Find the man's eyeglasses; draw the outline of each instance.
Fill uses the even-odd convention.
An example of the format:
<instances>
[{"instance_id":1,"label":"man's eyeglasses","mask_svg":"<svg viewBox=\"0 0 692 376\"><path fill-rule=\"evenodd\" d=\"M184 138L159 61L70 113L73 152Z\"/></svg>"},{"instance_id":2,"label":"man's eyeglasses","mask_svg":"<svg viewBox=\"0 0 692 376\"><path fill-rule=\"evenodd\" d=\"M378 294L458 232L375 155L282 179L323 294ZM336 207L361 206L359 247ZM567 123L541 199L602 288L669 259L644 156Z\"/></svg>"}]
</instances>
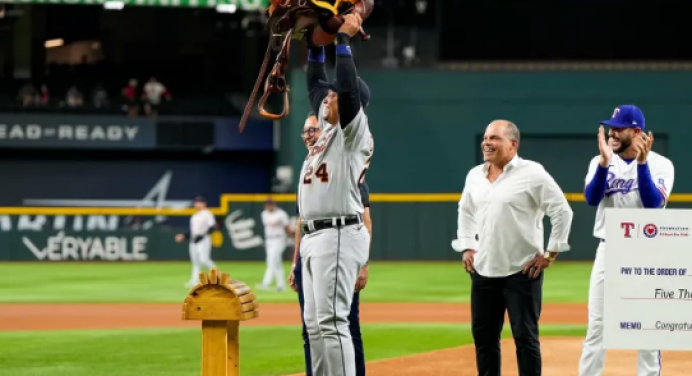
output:
<instances>
[{"instance_id":1,"label":"man's eyeglasses","mask_svg":"<svg viewBox=\"0 0 692 376\"><path fill-rule=\"evenodd\" d=\"M319 130L319 127L309 127L311 128L304 129L301 133L301 134L304 138L306 136L310 136L314 135L315 132Z\"/></svg>"}]
</instances>

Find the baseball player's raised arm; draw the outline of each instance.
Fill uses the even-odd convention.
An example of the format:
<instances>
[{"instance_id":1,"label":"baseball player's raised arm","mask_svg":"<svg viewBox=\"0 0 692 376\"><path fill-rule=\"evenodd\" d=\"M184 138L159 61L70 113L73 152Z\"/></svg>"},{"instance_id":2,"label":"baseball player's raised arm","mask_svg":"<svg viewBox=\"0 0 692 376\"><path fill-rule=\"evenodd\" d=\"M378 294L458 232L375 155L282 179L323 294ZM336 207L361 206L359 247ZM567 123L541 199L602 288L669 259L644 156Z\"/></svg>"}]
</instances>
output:
<instances>
[{"instance_id":1,"label":"baseball player's raised arm","mask_svg":"<svg viewBox=\"0 0 692 376\"><path fill-rule=\"evenodd\" d=\"M458 205L458 218L457 239L452 242L453 249L458 252L462 252L468 249L478 251L478 242L475 235L478 233L478 227L475 218L475 206L474 206L467 188L469 185L468 177Z\"/></svg>"},{"instance_id":2,"label":"baseball player's raised arm","mask_svg":"<svg viewBox=\"0 0 692 376\"><path fill-rule=\"evenodd\" d=\"M325 65L325 56L324 47L309 47L308 50L307 79L308 97L311 108L314 113L318 114L321 103L328 94L329 90L329 81Z\"/></svg>"},{"instance_id":3,"label":"baseball player's raised arm","mask_svg":"<svg viewBox=\"0 0 692 376\"><path fill-rule=\"evenodd\" d=\"M592 159L590 163L588 172L585 181L584 195L587 203L591 206L598 206L603 198L604 197L607 185L607 181L608 167L604 167L599 164L599 157L597 156Z\"/></svg>"},{"instance_id":4,"label":"baseball player's raised arm","mask_svg":"<svg viewBox=\"0 0 692 376\"><path fill-rule=\"evenodd\" d=\"M669 195L672 190L674 175L674 168L672 163L668 160L663 160L650 166L649 162L637 165L637 181L641 200L644 208L661 208L665 206L668 200Z\"/></svg>"},{"instance_id":5,"label":"baseball player's raised arm","mask_svg":"<svg viewBox=\"0 0 692 376\"><path fill-rule=\"evenodd\" d=\"M350 37L348 34L340 33L337 35L336 56L336 77L338 88L338 93L339 121L341 125L342 129L354 123L354 120L361 110L360 95L357 72L351 51L350 42Z\"/></svg>"},{"instance_id":6,"label":"baseball player's raised arm","mask_svg":"<svg viewBox=\"0 0 692 376\"><path fill-rule=\"evenodd\" d=\"M573 216L573 212L562 190L556 182L542 166L536 168L531 180L530 194L542 211L547 214L550 219L552 227L547 248L549 252L563 252L571 250L568 242Z\"/></svg>"}]
</instances>

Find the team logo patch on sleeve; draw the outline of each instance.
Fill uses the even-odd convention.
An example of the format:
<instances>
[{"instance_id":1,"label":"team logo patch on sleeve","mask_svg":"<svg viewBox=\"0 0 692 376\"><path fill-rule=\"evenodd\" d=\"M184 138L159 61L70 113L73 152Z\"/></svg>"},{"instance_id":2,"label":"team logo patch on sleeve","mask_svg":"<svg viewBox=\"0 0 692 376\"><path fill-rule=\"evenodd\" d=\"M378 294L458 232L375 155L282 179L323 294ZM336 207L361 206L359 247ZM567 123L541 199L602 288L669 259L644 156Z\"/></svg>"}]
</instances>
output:
<instances>
[{"instance_id":1,"label":"team logo patch on sleeve","mask_svg":"<svg viewBox=\"0 0 692 376\"><path fill-rule=\"evenodd\" d=\"M659 179L658 182L660 187L664 189L663 190L667 192L667 188L666 188L664 179Z\"/></svg>"}]
</instances>

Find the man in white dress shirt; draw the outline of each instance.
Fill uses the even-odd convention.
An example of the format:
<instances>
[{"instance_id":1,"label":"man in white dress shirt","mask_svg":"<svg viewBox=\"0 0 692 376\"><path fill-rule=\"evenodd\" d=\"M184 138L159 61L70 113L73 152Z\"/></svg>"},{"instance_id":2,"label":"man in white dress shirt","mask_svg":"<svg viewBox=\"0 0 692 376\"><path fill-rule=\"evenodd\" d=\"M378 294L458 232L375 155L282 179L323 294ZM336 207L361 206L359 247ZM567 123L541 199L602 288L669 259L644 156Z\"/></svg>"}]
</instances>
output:
<instances>
[{"instance_id":1,"label":"man in white dress shirt","mask_svg":"<svg viewBox=\"0 0 692 376\"><path fill-rule=\"evenodd\" d=\"M569 250L568 240L573 213L560 187L540 164L517 157L520 135L517 125L506 120L495 120L487 126L482 143L482 149L485 163L474 167L467 175L459 207L457 240L452 242L452 247L462 254L463 263L472 280L471 295L472 327L479 376L501 376L500 336L504 322L505 310L509 314L512 332L517 350L519 376L540 376L542 371L538 326L542 303L543 270L551 265L559 253ZM548 248L544 250L543 218L549 216L552 227Z\"/></svg>"}]
</instances>

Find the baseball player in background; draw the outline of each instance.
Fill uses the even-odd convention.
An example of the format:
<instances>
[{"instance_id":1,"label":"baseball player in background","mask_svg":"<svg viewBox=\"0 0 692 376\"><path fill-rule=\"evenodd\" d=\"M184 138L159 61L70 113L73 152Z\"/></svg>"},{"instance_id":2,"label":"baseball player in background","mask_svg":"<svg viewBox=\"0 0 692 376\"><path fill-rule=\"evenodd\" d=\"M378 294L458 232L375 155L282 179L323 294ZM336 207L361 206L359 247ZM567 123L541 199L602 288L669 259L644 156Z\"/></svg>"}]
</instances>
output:
<instances>
[{"instance_id":1,"label":"baseball player in background","mask_svg":"<svg viewBox=\"0 0 692 376\"><path fill-rule=\"evenodd\" d=\"M288 214L283 209L279 208L273 200L270 198L265 201L265 208L261 214L261 219L264 227L266 258L266 268L263 280L259 288L263 290L269 289L273 280L276 279L276 286L278 291L283 291L286 289L282 264L282 255L286 247L287 236L291 236L291 231Z\"/></svg>"},{"instance_id":2,"label":"baseball player in background","mask_svg":"<svg viewBox=\"0 0 692 376\"><path fill-rule=\"evenodd\" d=\"M357 376L365 376L365 356L360 326L359 309L359 302L360 290L364 289L368 280L368 268L367 264L361 268L355 287L355 291L348 318L349 322L349 328L354 349L356 373ZM302 275L301 260L299 252L301 236L300 221L298 221L295 233L295 247L291 272L289 276L289 283L293 291L297 291L302 317L304 310L304 297L302 287ZM320 136L321 130L316 116L312 112L306 120L302 135L303 140L309 152ZM361 200L364 207L364 225L372 238L372 223L370 215L369 189L364 179L360 185ZM304 342L304 351L306 371L306 376L313 376L311 364L310 344L306 326L302 319L302 335Z\"/></svg>"},{"instance_id":3,"label":"baseball player in background","mask_svg":"<svg viewBox=\"0 0 692 376\"><path fill-rule=\"evenodd\" d=\"M673 186L674 178L674 166L668 158L650 150L654 140L652 133L644 134L645 119L641 110L633 105L623 105L616 108L611 119L601 122L598 135L598 141L600 154L591 160L585 182L585 196L588 204L597 208L593 235L600 240L597 250L590 280L588 311L588 328L582 351L578 376L602 376L605 364L605 351L603 343L604 276L606 247L605 230L605 208L640 208L663 209L666 205ZM637 376L659 376L661 369L661 356L659 350L638 350ZM609 137L606 142L604 124L609 127L608 133Z\"/></svg>"},{"instance_id":4,"label":"baseball player in background","mask_svg":"<svg viewBox=\"0 0 692 376\"><path fill-rule=\"evenodd\" d=\"M313 376L355 376L355 358L348 318L360 269L367 264L370 236L363 222L364 208L361 201L359 183L365 174L371 155L371 136L367 117L363 110L369 96L367 85L359 79L351 53L350 40L360 29L362 19L357 15L347 14L336 38L336 82L329 84L324 63L324 48L310 47L308 55L307 84L309 102L318 119L322 132L308 154L300 176L297 201L304 235L300 243L300 252L304 301L304 320L309 338Z\"/></svg>"},{"instance_id":5,"label":"baseball player in background","mask_svg":"<svg viewBox=\"0 0 692 376\"><path fill-rule=\"evenodd\" d=\"M217 265L211 260L211 239L210 234L215 230L216 224L215 217L207 207L207 201L202 197L196 197L194 200L194 206L197 211L190 219L190 229L187 233L181 234L177 234L175 238L176 242L180 243L185 240L189 240L189 251L192 264L192 273L189 281L185 286L192 287L199 283L199 276L202 267L207 267L209 270Z\"/></svg>"}]
</instances>

